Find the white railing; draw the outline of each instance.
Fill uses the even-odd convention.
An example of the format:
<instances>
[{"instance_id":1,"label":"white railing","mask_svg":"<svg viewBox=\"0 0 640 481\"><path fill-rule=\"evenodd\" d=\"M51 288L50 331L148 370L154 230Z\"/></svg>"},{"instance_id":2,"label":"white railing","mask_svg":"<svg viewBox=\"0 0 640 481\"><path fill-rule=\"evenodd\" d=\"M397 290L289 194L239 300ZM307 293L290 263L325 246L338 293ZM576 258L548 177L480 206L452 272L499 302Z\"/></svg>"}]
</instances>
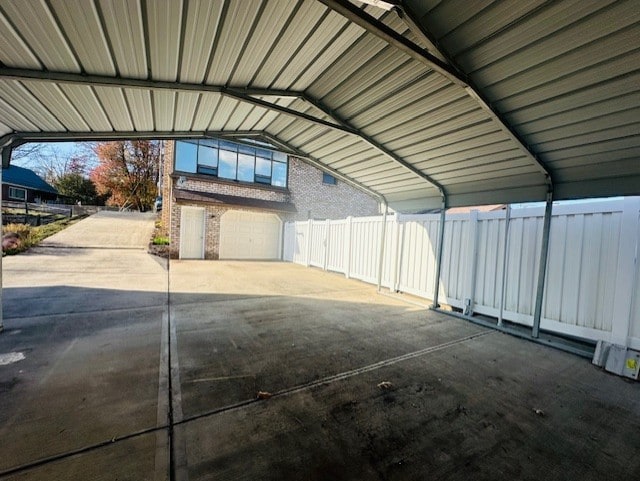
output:
<instances>
[{"instance_id":1,"label":"white railing","mask_svg":"<svg viewBox=\"0 0 640 481\"><path fill-rule=\"evenodd\" d=\"M637 256L640 233L640 198L553 206L541 329L593 340L604 340L640 348L640 267ZM448 215L446 219L442 267L439 285L439 298L442 302L469 312L487 315L525 325L532 325L536 291L544 207L511 209L508 220L506 210ZM286 223L284 257L288 261L342 273L349 277L372 283L377 283L382 223L382 216L324 221L310 221ZM394 215L387 218L382 269L382 286L429 299L434 298L437 240L440 218L439 214L422 215Z\"/></svg>"}]
</instances>

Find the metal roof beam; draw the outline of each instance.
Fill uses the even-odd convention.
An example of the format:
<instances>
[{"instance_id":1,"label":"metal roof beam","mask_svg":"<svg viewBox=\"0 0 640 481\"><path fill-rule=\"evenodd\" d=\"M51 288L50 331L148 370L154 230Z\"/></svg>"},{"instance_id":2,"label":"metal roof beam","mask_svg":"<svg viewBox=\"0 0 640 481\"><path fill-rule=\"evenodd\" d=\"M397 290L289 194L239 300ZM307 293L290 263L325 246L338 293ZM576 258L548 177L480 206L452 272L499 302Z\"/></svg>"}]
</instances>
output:
<instances>
[{"instance_id":1,"label":"metal roof beam","mask_svg":"<svg viewBox=\"0 0 640 481\"><path fill-rule=\"evenodd\" d=\"M236 88L230 89L226 86L152 80L123 77L115 77L35 70L11 68L2 67L0 71L0 79L8 80L53 82L58 83L102 87L124 88L150 90L166 90L175 92L206 93L218 93L222 94L227 91L231 91L246 95L273 96L288 98L298 98L302 92L278 89L246 88Z\"/></svg>"},{"instance_id":2,"label":"metal roof beam","mask_svg":"<svg viewBox=\"0 0 640 481\"><path fill-rule=\"evenodd\" d=\"M466 86L466 80L450 65L434 55L424 50L419 46L402 36L386 25L355 5L346 0L317 0L328 7L369 32L374 34L414 59L426 64L432 69L440 73L455 83L462 86Z\"/></svg>"},{"instance_id":3,"label":"metal roof beam","mask_svg":"<svg viewBox=\"0 0 640 481\"><path fill-rule=\"evenodd\" d=\"M438 182L431 177L409 163L374 139L352 125L321 102L303 93L302 98L316 107L332 118L342 126L348 129L369 145L408 170L426 181L438 190L442 197L446 199L446 192L444 187Z\"/></svg>"},{"instance_id":4,"label":"metal roof beam","mask_svg":"<svg viewBox=\"0 0 640 481\"><path fill-rule=\"evenodd\" d=\"M170 82L128 78L78 74L59 72L49 72L24 69L0 68L0 78L11 80L24 80L92 86L119 88L129 88L149 90L167 90L177 92L204 93L215 93L263 108L307 121L325 127L358 137L372 147L425 180L438 189L441 195L445 195L444 188L430 177L401 158L374 140L339 117L324 105L301 92L282 90L246 88L231 88L223 86ZM335 123L327 120L264 100L254 96L274 96L290 98L301 98L333 119ZM116 138L107 133L107 138ZM151 135L145 138L156 138ZM87 138L93 135L87 133ZM55 141L55 135L50 139ZM139 138L143 138L141 132Z\"/></svg>"},{"instance_id":5,"label":"metal roof beam","mask_svg":"<svg viewBox=\"0 0 640 481\"><path fill-rule=\"evenodd\" d=\"M369 188L346 175L325 165L321 161L280 139L276 136L266 131L238 131L232 132L210 131L159 132L153 131L141 131L139 132L35 132L11 133L0 137L0 148L2 152L3 167L9 167L9 160L8 156L12 148L27 142L54 142L77 141L106 141L140 139L153 140L174 140L219 137L251 137L260 138L272 143L287 153L307 161L314 166L340 179L358 189L378 199L386 205L387 200L381 193Z\"/></svg>"},{"instance_id":6,"label":"metal roof beam","mask_svg":"<svg viewBox=\"0 0 640 481\"><path fill-rule=\"evenodd\" d=\"M463 88L468 95L473 98L501 129L527 156L544 176L549 190L552 190L552 180L550 172L545 165L529 147L519 135L506 121L503 117L490 103L473 83L438 46L433 36L417 21L414 13L410 11L405 2L398 2L393 9L414 33L418 34L432 48L436 50L437 55L426 50L396 32L385 24L358 7L346 0L318 0L325 5L406 54L444 76L449 80Z\"/></svg>"}]
</instances>

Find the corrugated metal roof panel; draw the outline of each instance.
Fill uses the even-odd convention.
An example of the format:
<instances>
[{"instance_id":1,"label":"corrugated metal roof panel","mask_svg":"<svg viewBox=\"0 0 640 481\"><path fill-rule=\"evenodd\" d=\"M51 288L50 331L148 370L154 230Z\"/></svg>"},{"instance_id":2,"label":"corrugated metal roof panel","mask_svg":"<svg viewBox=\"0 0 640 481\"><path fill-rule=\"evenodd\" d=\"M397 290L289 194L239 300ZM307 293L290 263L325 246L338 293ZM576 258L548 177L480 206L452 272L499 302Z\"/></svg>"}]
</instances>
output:
<instances>
[{"instance_id":1,"label":"corrugated metal roof panel","mask_svg":"<svg viewBox=\"0 0 640 481\"><path fill-rule=\"evenodd\" d=\"M222 130L231 131L239 130L240 125L245 122L247 118L256 107L250 104L241 102L237 106L233 113L229 118L226 124L224 126Z\"/></svg>"},{"instance_id":2,"label":"corrugated metal roof panel","mask_svg":"<svg viewBox=\"0 0 640 481\"><path fill-rule=\"evenodd\" d=\"M85 0L49 0L54 12L71 44L84 72L93 74L112 75L116 73L113 61L99 17L96 4Z\"/></svg>"},{"instance_id":3,"label":"corrugated metal roof panel","mask_svg":"<svg viewBox=\"0 0 640 481\"><path fill-rule=\"evenodd\" d=\"M387 92L386 96L362 109L357 113L348 116L349 120L356 125L366 125L404 108L415 109L422 101L435 102L439 105L444 105L462 97L464 94L462 90L451 85L449 81L435 76L430 76L410 86L397 91ZM433 91L437 91L438 95L431 95ZM346 108L343 107L341 112L345 112Z\"/></svg>"},{"instance_id":4,"label":"corrugated metal roof panel","mask_svg":"<svg viewBox=\"0 0 640 481\"><path fill-rule=\"evenodd\" d=\"M29 131L31 132L39 130L38 126L31 122L19 111L10 104L1 99L0 100L0 118L9 120L7 133L15 131Z\"/></svg>"},{"instance_id":5,"label":"corrugated metal roof panel","mask_svg":"<svg viewBox=\"0 0 640 481\"><path fill-rule=\"evenodd\" d=\"M533 86L544 85L555 80L572 76L586 69L634 51L638 48L635 41L640 35L640 29L636 24L613 33L609 35L569 51L565 54L554 58L549 58L545 61L534 66L529 66L523 71L516 73L511 73L506 77L494 79L492 84L487 86L483 89L490 98L496 98L499 94L503 99L520 92L525 92ZM611 56L614 51L616 56Z\"/></svg>"},{"instance_id":6,"label":"corrugated metal roof panel","mask_svg":"<svg viewBox=\"0 0 640 481\"><path fill-rule=\"evenodd\" d=\"M90 128L80 113L70 101L57 84L47 84L36 82L24 82L24 86L39 100L39 102L51 112L55 112L56 119L63 125L66 130L72 131L85 132L90 130Z\"/></svg>"},{"instance_id":7,"label":"corrugated metal roof panel","mask_svg":"<svg viewBox=\"0 0 640 481\"><path fill-rule=\"evenodd\" d=\"M57 21L45 2L3 2L2 9L10 22L28 44L29 48L46 68L52 71L77 72L81 70L72 50L67 43ZM18 65L21 60L16 60L8 65Z\"/></svg>"},{"instance_id":8,"label":"corrugated metal roof panel","mask_svg":"<svg viewBox=\"0 0 640 481\"><path fill-rule=\"evenodd\" d=\"M278 76L278 78L273 85L274 88L289 88L297 80L301 73L307 69L314 63L314 59L322 52L322 47L330 45L334 38L342 29L346 28L348 23L343 17L328 15L322 19L318 26L312 31L310 36L305 41ZM325 74L326 70L315 74L316 78ZM340 61L343 57L342 55L336 63Z\"/></svg>"},{"instance_id":9,"label":"corrugated metal roof panel","mask_svg":"<svg viewBox=\"0 0 640 481\"><path fill-rule=\"evenodd\" d=\"M2 49L0 49L0 62L7 66L22 68L41 69L41 63L31 50L25 41L24 41L2 13L0 8L0 45L2 45Z\"/></svg>"},{"instance_id":10,"label":"corrugated metal roof panel","mask_svg":"<svg viewBox=\"0 0 640 481\"><path fill-rule=\"evenodd\" d=\"M0 86L1 129L70 131L117 131L251 130L266 131L348 175L409 205L410 195L426 203L438 198L436 190L410 167L442 181L451 205L470 200L496 202L545 198L544 165L557 177L554 191L560 196L610 193L640 193L640 164L634 172L634 159L639 159L640 55L635 40L640 29L640 8L636 0L591 2L573 0L512 2L508 0L408 0L423 26L440 41L439 59L448 56L462 68L461 78L448 77L384 39L314 0L242 1L181 0L169 3L152 0L95 0L88 5L60 0L18 3L0 0L0 40L8 46L0 52L4 79ZM227 86L296 89L323 108L273 92L262 92L262 99L326 121L330 110L346 122L350 133L198 88L203 80L219 89ZM380 19L397 35L427 46L396 14L369 5L361 9ZM84 75L63 77L64 72L80 72L81 63L85 73L101 73L109 82ZM146 78L190 83L155 85L131 80ZM462 88L466 74L480 94ZM477 96L486 99L497 113L487 112ZM35 72L15 74L11 67L29 67ZM543 166L527 151L527 147L540 156Z\"/></svg>"},{"instance_id":11,"label":"corrugated metal roof panel","mask_svg":"<svg viewBox=\"0 0 640 481\"><path fill-rule=\"evenodd\" d=\"M534 58L525 64L517 61L517 65L535 65L539 60L538 53L542 53L539 46L545 45L545 37L556 39L561 38L571 46L582 43L587 35L596 33L599 29L588 32L588 29L578 29L571 33L568 25L590 15L596 10L607 7L613 0L604 0L596 2L585 2L581 0L566 0L562 2L553 2L544 4L544 8L534 10L533 14L523 18L494 35L486 32L482 42L456 57L460 65L468 72L474 72L492 64L505 57L518 58L522 56L526 47L526 51L531 52ZM548 53L548 57L552 57L555 48L565 48L561 45L554 42L553 46L547 44L546 49L552 48ZM497 18L494 13L491 18Z\"/></svg>"},{"instance_id":12,"label":"corrugated metal roof panel","mask_svg":"<svg viewBox=\"0 0 640 481\"><path fill-rule=\"evenodd\" d=\"M594 104L597 102L612 100L616 103L615 97L637 92L637 87L640 83L640 72L636 72L581 90L536 103L515 111L506 114L505 117L516 126L531 120L577 109L585 105ZM581 120L581 117L575 117L574 120Z\"/></svg>"},{"instance_id":13,"label":"corrugated metal roof panel","mask_svg":"<svg viewBox=\"0 0 640 481\"><path fill-rule=\"evenodd\" d=\"M214 115L223 97L219 94L211 93L201 95L199 104L198 105L191 129L197 131L203 131L208 129L212 121Z\"/></svg>"},{"instance_id":14,"label":"corrugated metal roof panel","mask_svg":"<svg viewBox=\"0 0 640 481\"><path fill-rule=\"evenodd\" d=\"M176 104L176 92L157 91L153 93L152 100L153 98L154 117L156 126L155 128L160 131L170 131L173 129L174 121L174 115Z\"/></svg>"},{"instance_id":15,"label":"corrugated metal roof panel","mask_svg":"<svg viewBox=\"0 0 640 481\"><path fill-rule=\"evenodd\" d=\"M7 104L15 114L11 115L7 113L1 118L11 126L18 130L41 130L50 131L63 130L64 127L48 109L28 90L20 82L0 80L0 93L1 97ZM25 121L30 127L26 128Z\"/></svg>"},{"instance_id":16,"label":"corrugated metal roof panel","mask_svg":"<svg viewBox=\"0 0 640 481\"><path fill-rule=\"evenodd\" d=\"M252 55L244 55L239 57L237 66L228 84L244 86L249 85L264 61L260 61L268 56L277 40L279 34L284 27L287 21L297 6L295 2L291 2L279 0L274 1L272 0L266 2L262 11L256 22L255 27L248 40L245 50Z\"/></svg>"},{"instance_id":17,"label":"corrugated metal roof panel","mask_svg":"<svg viewBox=\"0 0 640 481\"><path fill-rule=\"evenodd\" d=\"M135 89L124 89L129 111L136 131L149 131L154 130L153 112L151 98L151 92Z\"/></svg>"},{"instance_id":18,"label":"corrugated metal roof panel","mask_svg":"<svg viewBox=\"0 0 640 481\"><path fill-rule=\"evenodd\" d=\"M0 123L0 135L3 135L11 133L14 129L8 126L1 122ZM5 103L0 100L0 115L4 114L3 113L3 110L6 105Z\"/></svg>"},{"instance_id":19,"label":"corrugated metal roof panel","mask_svg":"<svg viewBox=\"0 0 640 481\"><path fill-rule=\"evenodd\" d=\"M293 16L284 29L279 32L277 42L272 48L261 67L252 83L256 87L269 87L290 60L291 56L313 30L326 12L325 8L317 2L312 2L306 1L301 3L297 2L299 5Z\"/></svg>"},{"instance_id":20,"label":"corrugated metal roof panel","mask_svg":"<svg viewBox=\"0 0 640 481\"><path fill-rule=\"evenodd\" d=\"M180 131L188 131L190 130L196 114L196 110L201 97L201 94L181 92L177 94L177 100L175 112L175 120L173 130Z\"/></svg>"},{"instance_id":21,"label":"corrugated metal roof panel","mask_svg":"<svg viewBox=\"0 0 640 481\"><path fill-rule=\"evenodd\" d=\"M145 46L141 5L139 0L99 0L99 5L103 17L107 35L110 41L115 64L120 75L132 78L147 78L147 62L148 56Z\"/></svg>"},{"instance_id":22,"label":"corrugated metal roof panel","mask_svg":"<svg viewBox=\"0 0 640 481\"><path fill-rule=\"evenodd\" d=\"M221 21L225 2L213 2L205 0L192 0L187 3L187 19L185 23L184 42L179 77L182 82L201 83L205 78L210 57Z\"/></svg>"},{"instance_id":23,"label":"corrugated metal roof panel","mask_svg":"<svg viewBox=\"0 0 640 481\"><path fill-rule=\"evenodd\" d=\"M219 37L215 46L210 70L207 76L207 83L217 85L224 85L228 83L242 54L249 34L262 6L263 2L228 2Z\"/></svg>"},{"instance_id":24,"label":"corrugated metal roof panel","mask_svg":"<svg viewBox=\"0 0 640 481\"><path fill-rule=\"evenodd\" d=\"M181 44L183 4L183 0L175 0L170 2L146 2L147 14L147 27L149 46L149 55L152 79L172 81L177 79Z\"/></svg>"},{"instance_id":25,"label":"corrugated metal roof panel","mask_svg":"<svg viewBox=\"0 0 640 481\"><path fill-rule=\"evenodd\" d=\"M224 126L237 107L239 102L237 100L226 97L223 96L220 101L208 127L209 130L215 131L219 131L223 130Z\"/></svg>"},{"instance_id":26,"label":"corrugated metal roof panel","mask_svg":"<svg viewBox=\"0 0 640 481\"><path fill-rule=\"evenodd\" d=\"M109 119L110 123L116 131L132 131L134 128L126 98L123 89L102 87L94 87L94 90L103 108Z\"/></svg>"},{"instance_id":27,"label":"corrugated metal roof panel","mask_svg":"<svg viewBox=\"0 0 640 481\"><path fill-rule=\"evenodd\" d=\"M112 126L95 93L91 87L72 85L61 85L60 87L75 108L93 131L108 131L112 130Z\"/></svg>"}]
</instances>

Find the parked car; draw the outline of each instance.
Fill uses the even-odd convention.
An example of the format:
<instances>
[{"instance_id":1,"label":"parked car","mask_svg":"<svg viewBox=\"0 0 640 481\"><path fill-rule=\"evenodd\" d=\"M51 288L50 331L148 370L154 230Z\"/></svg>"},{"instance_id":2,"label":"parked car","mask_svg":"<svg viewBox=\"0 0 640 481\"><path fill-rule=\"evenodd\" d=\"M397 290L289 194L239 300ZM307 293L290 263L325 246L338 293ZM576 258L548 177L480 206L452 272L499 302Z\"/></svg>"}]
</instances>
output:
<instances>
[{"instance_id":1,"label":"parked car","mask_svg":"<svg viewBox=\"0 0 640 481\"><path fill-rule=\"evenodd\" d=\"M162 196L157 196L154 203L154 212L158 212L162 210L163 200Z\"/></svg>"}]
</instances>

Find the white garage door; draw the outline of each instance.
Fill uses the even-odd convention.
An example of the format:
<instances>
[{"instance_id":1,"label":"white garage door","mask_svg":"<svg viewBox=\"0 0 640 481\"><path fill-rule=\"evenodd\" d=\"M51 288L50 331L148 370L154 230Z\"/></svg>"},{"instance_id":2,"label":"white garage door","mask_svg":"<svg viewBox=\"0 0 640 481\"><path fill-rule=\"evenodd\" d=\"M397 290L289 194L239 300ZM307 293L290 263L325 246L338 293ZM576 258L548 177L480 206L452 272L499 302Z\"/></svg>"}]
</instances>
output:
<instances>
[{"instance_id":1,"label":"white garage door","mask_svg":"<svg viewBox=\"0 0 640 481\"><path fill-rule=\"evenodd\" d=\"M220 259L280 259L281 234L281 222L276 214L259 213L243 211L227 211L222 216L220 222Z\"/></svg>"}]
</instances>

